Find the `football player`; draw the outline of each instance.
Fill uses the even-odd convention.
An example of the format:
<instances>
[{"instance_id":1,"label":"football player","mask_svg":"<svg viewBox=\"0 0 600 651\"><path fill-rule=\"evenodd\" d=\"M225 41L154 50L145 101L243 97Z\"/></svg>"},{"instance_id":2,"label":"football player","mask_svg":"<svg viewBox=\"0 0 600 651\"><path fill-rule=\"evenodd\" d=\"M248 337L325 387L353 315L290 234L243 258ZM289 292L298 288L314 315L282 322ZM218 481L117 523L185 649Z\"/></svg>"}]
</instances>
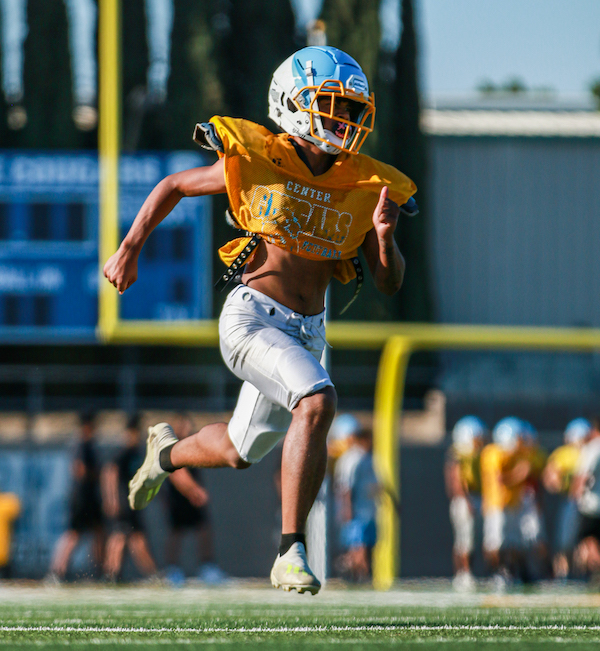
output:
<instances>
[{"instance_id":1,"label":"football player","mask_svg":"<svg viewBox=\"0 0 600 651\"><path fill-rule=\"evenodd\" d=\"M457 591L468 591L474 589L475 583L470 567L471 557L474 547L475 519L481 513L481 492L480 459L486 428L482 420L474 416L465 416L456 423L452 432L452 444L449 449L445 466L445 480L447 493L450 501L450 518L454 534L453 561L455 576L452 584Z\"/></svg>"},{"instance_id":2,"label":"football player","mask_svg":"<svg viewBox=\"0 0 600 651\"><path fill-rule=\"evenodd\" d=\"M541 489L542 474L548 457L547 453L540 444L537 431L531 423L524 420L520 451L522 455L529 463L530 468L522 495L522 503L520 515L520 527L523 539L525 556L522 574L524 580L531 581L538 580L550 574L550 565L545 524L543 518L541 502L542 498Z\"/></svg>"},{"instance_id":3,"label":"football player","mask_svg":"<svg viewBox=\"0 0 600 651\"><path fill-rule=\"evenodd\" d=\"M544 486L548 492L558 494L561 499L558 511L555 541L555 548L552 563L554 578L561 580L567 579L569 572L569 558L573 551L578 524L577 505L571 494L573 480L578 463L581 449L591 431L591 423L583 418L576 418L568 423L564 432L564 445L555 449L549 457L542 474L542 479Z\"/></svg>"},{"instance_id":4,"label":"football player","mask_svg":"<svg viewBox=\"0 0 600 651\"><path fill-rule=\"evenodd\" d=\"M106 278L122 293L136 280L138 255L147 237L183 197L226 193L230 202L229 219L240 231L240 236L219 249L221 258L229 267L218 283L226 288L241 280L229 293L219 320L220 345L225 364L244 382L231 422L211 424L193 436L179 442L167 423L150 428L145 461L131 483L130 502L133 509L145 508L169 473L184 466L245 468L258 461L285 437L282 454L282 536L278 554L271 572L272 586L316 594L321 584L307 563L304 531L308 514L320 487L327 464L326 436L336 410L337 394L328 374L319 362L325 345L324 296L331 279L363 281L357 252L361 247L377 288L388 296L400 290L406 265L393 236L401 208L414 213L415 184L395 168L358 153L373 126L375 105L366 77L356 60L336 48L311 46L298 51L283 62L274 73L268 94L269 116L283 132L276 134L248 120L214 116L208 123L196 125L195 141L219 154L216 164L171 175L160 182L146 199L123 242L103 267Z\"/></svg>"},{"instance_id":5,"label":"football player","mask_svg":"<svg viewBox=\"0 0 600 651\"><path fill-rule=\"evenodd\" d=\"M521 449L521 438L523 434L523 421L514 417L507 417L499 421L492 431L492 442L483 448L481 456L482 506L484 518L484 535L483 544L485 557L494 574L493 580L497 588L502 589L521 560L523 544L521 513L524 489L531 470L530 461Z\"/></svg>"},{"instance_id":6,"label":"football player","mask_svg":"<svg viewBox=\"0 0 600 651\"><path fill-rule=\"evenodd\" d=\"M600 574L600 419L596 416L591 422L592 426L585 444L582 448L579 456L571 490L571 494L576 501L579 515L579 519L576 537L576 548L575 553L577 565L585 572L589 572L594 578Z\"/></svg>"}]
</instances>

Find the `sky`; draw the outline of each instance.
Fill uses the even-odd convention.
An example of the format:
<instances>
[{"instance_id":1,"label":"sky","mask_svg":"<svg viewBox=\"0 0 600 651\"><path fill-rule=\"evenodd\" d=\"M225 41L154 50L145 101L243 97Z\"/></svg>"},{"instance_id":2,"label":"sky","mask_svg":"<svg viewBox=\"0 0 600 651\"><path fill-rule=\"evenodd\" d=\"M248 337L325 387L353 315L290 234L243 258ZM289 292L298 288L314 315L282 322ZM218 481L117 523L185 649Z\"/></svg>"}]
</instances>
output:
<instances>
[{"instance_id":1,"label":"sky","mask_svg":"<svg viewBox=\"0 0 600 651\"><path fill-rule=\"evenodd\" d=\"M417 17L421 58L421 87L426 95L462 94L474 91L482 81L488 79L498 86L517 76L530 88L550 88L562 95L587 94L591 81L600 78L600 0L413 0ZM398 15L398 0L383 0L382 13L383 40L390 47L397 42L400 30ZM291 0L297 8L298 20L305 21L318 13L323 0Z\"/></svg>"}]
</instances>

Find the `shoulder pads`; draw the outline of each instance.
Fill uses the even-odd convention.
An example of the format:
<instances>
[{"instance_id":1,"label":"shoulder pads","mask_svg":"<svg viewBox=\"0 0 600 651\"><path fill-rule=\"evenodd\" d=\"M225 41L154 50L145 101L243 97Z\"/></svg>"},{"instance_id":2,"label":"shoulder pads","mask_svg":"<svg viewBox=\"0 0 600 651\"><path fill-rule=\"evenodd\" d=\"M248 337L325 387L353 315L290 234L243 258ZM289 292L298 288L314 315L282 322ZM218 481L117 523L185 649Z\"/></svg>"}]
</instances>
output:
<instances>
[{"instance_id":1,"label":"shoulder pads","mask_svg":"<svg viewBox=\"0 0 600 651\"><path fill-rule=\"evenodd\" d=\"M216 151L224 153L223 145L214 125L213 123L197 123L194 130L193 139L200 147L210 151Z\"/></svg>"}]
</instances>

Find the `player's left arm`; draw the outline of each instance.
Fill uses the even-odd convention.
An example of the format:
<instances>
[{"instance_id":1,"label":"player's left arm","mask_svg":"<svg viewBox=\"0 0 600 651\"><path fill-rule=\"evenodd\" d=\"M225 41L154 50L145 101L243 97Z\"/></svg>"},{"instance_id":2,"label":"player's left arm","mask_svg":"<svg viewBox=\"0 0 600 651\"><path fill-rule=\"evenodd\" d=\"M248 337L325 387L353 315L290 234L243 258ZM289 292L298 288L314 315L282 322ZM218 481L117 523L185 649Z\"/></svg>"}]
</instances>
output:
<instances>
[{"instance_id":1,"label":"player's left arm","mask_svg":"<svg viewBox=\"0 0 600 651\"><path fill-rule=\"evenodd\" d=\"M405 269L405 262L393 235L398 222L400 210L398 205L388 197L388 186L384 186L381 191L378 203L373 214L373 228L368 232L362 245L366 260L378 290L387 295L392 295L400 289L403 281Z\"/></svg>"}]
</instances>

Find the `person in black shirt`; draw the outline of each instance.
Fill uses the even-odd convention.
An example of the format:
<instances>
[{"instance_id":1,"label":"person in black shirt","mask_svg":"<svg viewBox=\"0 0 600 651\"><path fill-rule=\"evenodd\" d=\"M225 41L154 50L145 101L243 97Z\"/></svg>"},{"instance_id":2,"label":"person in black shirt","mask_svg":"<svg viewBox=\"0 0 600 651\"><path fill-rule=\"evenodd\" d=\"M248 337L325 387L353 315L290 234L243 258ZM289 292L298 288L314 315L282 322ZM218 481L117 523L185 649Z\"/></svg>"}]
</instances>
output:
<instances>
[{"instance_id":1,"label":"person in black shirt","mask_svg":"<svg viewBox=\"0 0 600 651\"><path fill-rule=\"evenodd\" d=\"M197 537L201 567L197 577L207 583L215 584L223 582L227 577L215 562L212 527L208 505L209 495L202 481L201 469L197 468L179 469L170 475L166 495L168 512L171 528L167 542L166 553L167 566L166 573L168 579L174 583L181 583L184 578L184 573L177 565L183 535L190 532L194 533ZM173 423L175 435L181 440L188 437L196 431L188 414L178 414Z\"/></svg>"},{"instance_id":2,"label":"person in black shirt","mask_svg":"<svg viewBox=\"0 0 600 651\"><path fill-rule=\"evenodd\" d=\"M140 447L141 436L140 427L140 416L136 414L129 419L126 428L126 446L118 454L113 461L107 464L102 473L103 510L110 520L111 532L107 541L104 568L105 579L115 582L121 570L126 545L135 564L142 574L151 577L156 575L156 565L149 548L140 512L129 509L128 498L128 484L143 460L144 452Z\"/></svg>"},{"instance_id":3,"label":"person in black shirt","mask_svg":"<svg viewBox=\"0 0 600 651\"><path fill-rule=\"evenodd\" d=\"M102 561L104 538L103 518L101 505L99 480L100 466L95 438L95 414L85 413L80 416L81 426L81 436L76 449L73 461L73 481L70 499L70 521L68 530L59 538L52 558L49 577L55 581L63 580L67 572L70 559L83 534L93 533L93 558L99 566Z\"/></svg>"}]
</instances>

